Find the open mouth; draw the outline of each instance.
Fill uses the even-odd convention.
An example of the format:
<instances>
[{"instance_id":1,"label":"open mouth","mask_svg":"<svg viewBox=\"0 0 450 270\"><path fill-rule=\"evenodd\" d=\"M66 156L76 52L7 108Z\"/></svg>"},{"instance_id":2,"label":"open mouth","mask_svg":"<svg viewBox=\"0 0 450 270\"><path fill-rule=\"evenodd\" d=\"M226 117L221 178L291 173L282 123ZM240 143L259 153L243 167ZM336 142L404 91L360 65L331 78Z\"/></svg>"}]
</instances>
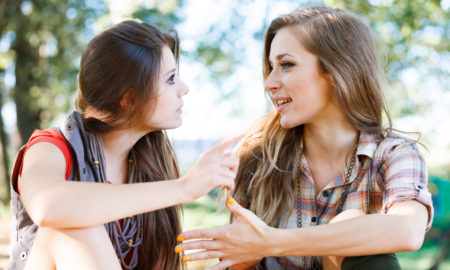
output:
<instances>
[{"instance_id":1,"label":"open mouth","mask_svg":"<svg viewBox=\"0 0 450 270\"><path fill-rule=\"evenodd\" d=\"M279 107L287 103L292 101L292 99L290 98L285 98L287 99L282 99L276 100L276 105Z\"/></svg>"}]
</instances>

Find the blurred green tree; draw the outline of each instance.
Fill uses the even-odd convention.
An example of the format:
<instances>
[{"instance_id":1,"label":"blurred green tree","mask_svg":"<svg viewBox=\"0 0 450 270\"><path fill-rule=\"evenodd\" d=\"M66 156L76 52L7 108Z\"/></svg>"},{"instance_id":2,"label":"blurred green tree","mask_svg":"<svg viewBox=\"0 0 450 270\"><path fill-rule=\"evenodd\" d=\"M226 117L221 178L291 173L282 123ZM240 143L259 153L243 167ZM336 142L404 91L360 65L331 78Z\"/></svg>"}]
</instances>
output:
<instances>
[{"instance_id":1,"label":"blurred green tree","mask_svg":"<svg viewBox=\"0 0 450 270\"><path fill-rule=\"evenodd\" d=\"M4 39L8 34L10 46L6 52L0 52L0 78L4 73L5 66L13 64L14 68L15 84L11 92L2 84L0 100L0 112L4 102L11 100L15 103L17 118L17 126L22 144L30 136L34 129L48 127L50 123L59 113L67 111L72 105L72 96L77 86L77 76L80 58L84 47L95 33L94 25L102 16L107 18L102 21L106 26L113 24L108 19L108 4L99 0L68 1L48 0L5 0L0 3L0 40ZM164 29L172 29L178 20L174 14L175 9L180 5L179 1L156 1L151 8L146 7L142 1L131 16L159 26ZM8 143L8 137L3 127L4 120L0 114L1 139L3 154L3 164L6 182L9 178L8 170L9 166L7 155Z\"/></svg>"},{"instance_id":2,"label":"blurred green tree","mask_svg":"<svg viewBox=\"0 0 450 270\"><path fill-rule=\"evenodd\" d=\"M15 85L11 91L3 87L2 92L3 99L1 105L8 100L7 93L15 104L18 131L22 142L28 138L34 129L41 127L41 123L47 125L57 113L67 110L69 103L67 97L76 87L77 61L82 47L85 43L86 32L91 28L95 18L107 10L101 2L89 1L73 1L39 0L28 1L20 0L7 0L0 3L0 40L8 37L9 46L8 50L0 55L3 66L12 64L14 68ZM6 134L2 128L2 146L6 176L8 171L7 153L8 143Z\"/></svg>"},{"instance_id":3,"label":"blurred green tree","mask_svg":"<svg viewBox=\"0 0 450 270\"><path fill-rule=\"evenodd\" d=\"M34 129L41 127L41 123L48 125L50 120L61 111L66 111L70 104L68 97L76 88L76 78L80 53L86 42L86 33L92 26L98 16L107 10L101 2L83 1L33 0L35 1L15 1L7 10L11 16L8 21L16 36L11 48L14 54L16 83L12 95L16 105L18 129L23 142L29 137Z\"/></svg>"}]
</instances>

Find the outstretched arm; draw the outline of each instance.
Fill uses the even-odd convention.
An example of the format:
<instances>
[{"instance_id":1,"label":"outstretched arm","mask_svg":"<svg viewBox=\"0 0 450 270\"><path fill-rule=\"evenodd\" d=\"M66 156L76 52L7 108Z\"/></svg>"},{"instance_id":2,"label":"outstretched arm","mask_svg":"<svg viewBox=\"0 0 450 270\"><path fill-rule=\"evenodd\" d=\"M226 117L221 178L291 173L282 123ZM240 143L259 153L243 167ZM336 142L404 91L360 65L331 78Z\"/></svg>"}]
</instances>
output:
<instances>
[{"instance_id":1,"label":"outstretched arm","mask_svg":"<svg viewBox=\"0 0 450 270\"><path fill-rule=\"evenodd\" d=\"M414 200L408 200L397 203L391 207L387 214L380 214L366 215L332 224L296 229L278 229L270 227L265 224L249 210L243 208L235 202L226 206L237 218L235 223L214 229L204 229L185 232L180 235L186 240L203 239L198 241L183 243L177 246L183 250L204 249L204 251L193 253L188 255L191 260L197 260L215 258L221 258L222 262L209 269L221 269L244 262L258 260L270 256L353 256L416 250L421 246L426 230L428 213L425 206Z\"/></svg>"},{"instance_id":2,"label":"outstretched arm","mask_svg":"<svg viewBox=\"0 0 450 270\"><path fill-rule=\"evenodd\" d=\"M203 154L192 168L183 176L178 179L146 183L107 185L108 184L64 181L65 163L63 154L55 145L45 142L36 143L27 150L24 159L22 176L19 183L21 192L21 198L27 212L36 225L58 228L68 228L91 227L138 214L192 201L219 186L224 186L231 190L234 186L234 179L238 164L238 160L223 153L229 145L241 138L236 137L224 141Z\"/></svg>"}]
</instances>

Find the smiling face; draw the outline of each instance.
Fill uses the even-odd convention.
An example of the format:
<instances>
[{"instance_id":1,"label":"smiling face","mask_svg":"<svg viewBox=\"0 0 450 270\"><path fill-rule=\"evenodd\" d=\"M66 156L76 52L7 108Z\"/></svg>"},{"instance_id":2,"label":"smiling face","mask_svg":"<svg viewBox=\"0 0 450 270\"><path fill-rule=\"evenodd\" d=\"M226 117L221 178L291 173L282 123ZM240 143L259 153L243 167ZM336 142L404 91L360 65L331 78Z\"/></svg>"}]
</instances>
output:
<instances>
[{"instance_id":1,"label":"smiling face","mask_svg":"<svg viewBox=\"0 0 450 270\"><path fill-rule=\"evenodd\" d=\"M155 106L153 110L144 116L144 120L140 126L140 127L150 131L178 128L182 123L182 117L181 119L183 103L182 97L189 92L189 87L176 75L176 64L173 53L166 45L162 51L161 63L157 88L157 93L156 102L151 103L151 105Z\"/></svg>"},{"instance_id":2,"label":"smiling face","mask_svg":"<svg viewBox=\"0 0 450 270\"><path fill-rule=\"evenodd\" d=\"M330 116L331 112L337 108L333 102L331 87L332 81L331 76L323 72L320 68L318 57L306 50L295 36L293 30L286 28L282 28L277 33L271 43L269 58L271 69L265 83L265 89L269 92L275 106L281 116L280 124L284 128L291 128L303 124L308 124Z\"/></svg>"}]
</instances>

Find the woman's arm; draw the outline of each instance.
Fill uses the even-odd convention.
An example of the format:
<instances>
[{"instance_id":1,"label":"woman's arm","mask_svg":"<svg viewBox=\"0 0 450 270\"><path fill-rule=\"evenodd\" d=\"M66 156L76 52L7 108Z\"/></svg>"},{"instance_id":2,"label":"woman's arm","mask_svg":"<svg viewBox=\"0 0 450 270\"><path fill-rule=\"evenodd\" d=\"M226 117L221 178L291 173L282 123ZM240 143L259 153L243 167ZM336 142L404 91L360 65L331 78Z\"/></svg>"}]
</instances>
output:
<instances>
[{"instance_id":1,"label":"woman's arm","mask_svg":"<svg viewBox=\"0 0 450 270\"><path fill-rule=\"evenodd\" d=\"M425 206L418 202L413 200L407 200L396 204L389 210L387 214L375 214L362 216L336 223L300 229L278 229L272 230L270 239L276 239L272 246L276 247L273 251L275 256L353 256L397 252L411 251L419 249L422 244L426 230L428 213Z\"/></svg>"},{"instance_id":2,"label":"woman's arm","mask_svg":"<svg viewBox=\"0 0 450 270\"><path fill-rule=\"evenodd\" d=\"M192 201L219 186L224 186L230 189L234 188L234 179L238 164L238 160L222 153L227 147L241 137L236 137L221 143L203 154L189 172L178 179L147 183L111 185L99 183L89 183L64 180L65 164L63 153L54 145L46 142L37 143L28 149L24 158L22 176L19 183L21 192L21 199L29 215L38 226L47 226L57 228L67 228L90 227L138 214Z\"/></svg>"},{"instance_id":3,"label":"woman's arm","mask_svg":"<svg viewBox=\"0 0 450 270\"><path fill-rule=\"evenodd\" d=\"M183 243L177 246L184 250L201 249L206 250L188 255L191 260L209 259L217 257L223 260L211 269L222 269L242 262L258 260L264 257L273 256L353 256L416 250L421 246L426 230L428 214L425 206L413 200L399 202L391 207L387 214L376 214L362 216L332 224L296 229L278 229L270 227L265 224L249 210L243 208L236 203L227 204L228 209L238 218L235 223L215 229L204 229L185 232L180 235L186 240L203 238L194 242Z\"/></svg>"}]
</instances>

